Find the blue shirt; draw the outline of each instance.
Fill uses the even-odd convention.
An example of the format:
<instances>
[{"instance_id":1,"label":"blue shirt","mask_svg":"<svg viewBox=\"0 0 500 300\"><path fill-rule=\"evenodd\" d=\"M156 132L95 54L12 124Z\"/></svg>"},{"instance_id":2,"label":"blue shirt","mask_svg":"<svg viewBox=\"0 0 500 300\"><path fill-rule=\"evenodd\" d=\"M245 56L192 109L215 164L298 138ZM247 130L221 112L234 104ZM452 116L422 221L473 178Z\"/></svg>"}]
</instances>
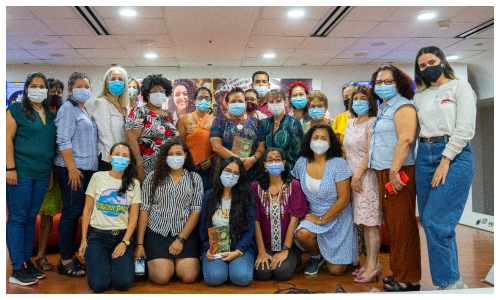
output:
<instances>
[{"instance_id":1,"label":"blue shirt","mask_svg":"<svg viewBox=\"0 0 500 300\"><path fill-rule=\"evenodd\" d=\"M81 170L88 170L97 171L98 167L97 126L94 119L85 113L79 106L79 104L71 99L68 99L59 109L55 122L57 133L56 144L57 142L56 158L55 156L54 164L61 167L66 167L66 166L61 154L61 150L73 149L73 157L77 168Z\"/></svg>"},{"instance_id":2,"label":"blue shirt","mask_svg":"<svg viewBox=\"0 0 500 300\"><path fill-rule=\"evenodd\" d=\"M372 130L372 138L370 143L369 156L369 162L368 167L379 170L389 169L392 163L395 149L398 139L394 121L394 117L399 107L409 104L413 105L414 104L398 93L386 103L382 103L379 108L377 119ZM403 166L415 164L414 154L415 152L415 141L410 147L407 157L404 162Z\"/></svg>"}]
</instances>

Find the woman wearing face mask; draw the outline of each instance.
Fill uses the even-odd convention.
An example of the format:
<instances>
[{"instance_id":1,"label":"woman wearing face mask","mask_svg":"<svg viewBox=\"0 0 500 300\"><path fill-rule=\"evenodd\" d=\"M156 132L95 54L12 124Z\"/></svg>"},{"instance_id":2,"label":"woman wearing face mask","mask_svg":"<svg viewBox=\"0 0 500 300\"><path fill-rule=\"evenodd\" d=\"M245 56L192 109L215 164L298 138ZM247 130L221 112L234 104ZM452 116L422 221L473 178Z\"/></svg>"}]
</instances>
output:
<instances>
[{"instance_id":1,"label":"woman wearing face mask","mask_svg":"<svg viewBox=\"0 0 500 300\"><path fill-rule=\"evenodd\" d=\"M333 120L329 119L325 117L325 113L328 109L328 100L325 94L318 92L314 92L307 95L307 108L310 119L311 120L303 124L304 132L305 133L311 128L319 124L325 124L331 127L333 126Z\"/></svg>"},{"instance_id":2,"label":"woman wearing face mask","mask_svg":"<svg viewBox=\"0 0 500 300\"><path fill-rule=\"evenodd\" d=\"M352 116L349 110L349 102L352 97L353 89L359 86L357 83L353 82L342 86L343 103L346 111L340 114L335 118L332 129L333 129L337 137L341 144L342 148L342 157L346 158L345 157L345 150L343 144L344 137L344 133L346 126L347 122L352 118Z\"/></svg>"},{"instance_id":3,"label":"woman wearing face mask","mask_svg":"<svg viewBox=\"0 0 500 300\"><path fill-rule=\"evenodd\" d=\"M289 92L289 97L291 100L290 104L292 105L293 111L289 113L292 116L296 117L301 123L303 127L303 131L306 131L307 124L311 119L309 116L307 106L307 95L309 95L309 87L305 83L298 81L300 82L295 82L291 84L288 90Z\"/></svg>"},{"instance_id":4,"label":"woman wearing face mask","mask_svg":"<svg viewBox=\"0 0 500 300\"><path fill-rule=\"evenodd\" d=\"M299 223L299 219L305 216L308 212L306 199L298 181L292 178L288 168L281 149L277 148L267 148L264 158L265 172L261 173L257 181L253 182L251 186L255 201L256 208L255 239L258 250L258 255L255 262L255 276L257 280L269 280L272 276L281 281L290 280L293 276L296 265L301 259L302 251L294 244L294 232Z\"/></svg>"},{"instance_id":5,"label":"woman wearing face mask","mask_svg":"<svg viewBox=\"0 0 500 300\"><path fill-rule=\"evenodd\" d=\"M359 86L354 88L349 106L350 115L354 117L347 122L345 130L344 146L346 150L346 159L353 174L351 185L352 191L351 198L355 223L363 228L367 259L365 265L351 274L355 276L354 282L367 283L378 278L382 272L382 268L379 263L378 258L381 242L380 226L382 221L382 216L380 208L378 181L374 170L367 168L368 162L368 151L371 135L371 130L375 121L378 109L377 103L373 98L369 86Z\"/></svg>"},{"instance_id":6,"label":"woman wearing face mask","mask_svg":"<svg viewBox=\"0 0 500 300\"><path fill-rule=\"evenodd\" d=\"M318 273L318 269L326 260L329 273L333 275L342 275L350 264L359 260L357 237L357 229L353 220L352 207L350 202L351 186L350 178L352 174L347 163L341 156L340 145L331 127L325 124L315 126L308 131L303 140L301 154L291 174L300 181L302 189L306 197L311 213L307 214L296 230L295 234L300 248L307 251L311 254L311 258L303 274L313 275Z\"/></svg>"},{"instance_id":7,"label":"woman wearing face mask","mask_svg":"<svg viewBox=\"0 0 500 300\"><path fill-rule=\"evenodd\" d=\"M210 130L210 140L213 149L216 154L212 167L210 182L213 184L214 178L220 174L223 161L230 157L238 157L239 155L232 152L234 138L239 137L252 141L249 157L239 157L249 174L250 180L254 180L255 174L252 168L257 161L263 156L265 149L265 136L261 121L246 114L246 104L244 91L238 88L234 88L226 95L225 100L228 105L228 113L220 116L215 119Z\"/></svg>"},{"instance_id":8,"label":"woman wearing face mask","mask_svg":"<svg viewBox=\"0 0 500 300\"><path fill-rule=\"evenodd\" d=\"M140 185L136 178L137 174L135 163L135 158L130 147L124 143L117 143L111 147L109 159L113 168L109 171L98 172L93 175L86 192L86 200L82 220L82 238L79 250L80 256L85 257L88 284L90 289L97 293L105 291L111 284L115 290L126 291L131 287L134 277L134 261L133 246L129 244L136 227L139 213L139 206L141 202ZM92 230L88 233L89 224Z\"/></svg>"},{"instance_id":9,"label":"woman wearing face mask","mask_svg":"<svg viewBox=\"0 0 500 300\"><path fill-rule=\"evenodd\" d=\"M222 172L215 180L213 189L206 192L203 198L199 230L202 246L202 257L204 281L211 286L221 285L229 279L234 285L243 286L249 285L253 279L253 270L256 247L254 242L255 224L255 206L246 170L241 160L236 157L228 157L221 166ZM215 258L209 247L208 229L216 226L229 226L230 252L222 255L222 258Z\"/></svg>"},{"instance_id":10,"label":"woman wearing face mask","mask_svg":"<svg viewBox=\"0 0 500 300\"><path fill-rule=\"evenodd\" d=\"M159 285L166 285L174 274L184 283L192 283L197 279L200 270L199 261L201 244L198 233L195 229L199 219L203 194L202 178L195 172L195 168L191 154L185 142L178 138L174 138L167 141L161 148L156 162L154 171L148 175L142 188L142 200L137 231L137 247L135 251L135 260L142 256L146 259L148 267L148 274L151 281Z\"/></svg>"},{"instance_id":11,"label":"woman wearing face mask","mask_svg":"<svg viewBox=\"0 0 500 300\"><path fill-rule=\"evenodd\" d=\"M433 283L441 289L465 289L469 287L461 280L458 265L457 247L455 237L455 229L463 212L468 196L475 167L474 156L471 149L470 142L475 133L476 107L477 98L469 83L456 77L442 50L433 46L421 48L415 60L415 77L417 92L414 99L420 126L419 139L415 171L420 221L426 235L430 269Z\"/></svg>"},{"instance_id":12,"label":"woman wearing face mask","mask_svg":"<svg viewBox=\"0 0 500 300\"><path fill-rule=\"evenodd\" d=\"M142 183L147 175L153 171L158 153L162 144L163 144L169 139L178 135L178 131L172 122L170 112L162 109L163 105L172 92L171 82L160 74L153 74L148 76L142 81L141 94L146 104L131 111L126 121L125 127L126 131L126 140L133 150L135 158L137 157L138 180Z\"/></svg>"},{"instance_id":13,"label":"woman wearing face mask","mask_svg":"<svg viewBox=\"0 0 500 300\"><path fill-rule=\"evenodd\" d=\"M254 117L260 120L262 120L267 118L269 117L258 110L257 111L258 105L258 94L256 90L254 89L248 89L245 91L246 101L246 107L247 105L246 111L248 116Z\"/></svg>"},{"instance_id":14,"label":"woman wearing face mask","mask_svg":"<svg viewBox=\"0 0 500 300\"><path fill-rule=\"evenodd\" d=\"M78 221L82 213L84 201L84 193L93 174L98 168L98 130L95 120L88 114L85 104L90 98L91 93L90 84L90 78L84 73L75 72L70 77L68 83L68 92L70 97L59 109L55 122L57 130L57 148L54 163L54 176L58 183L61 190L62 202L62 211L59 223L59 245L61 257L57 266L58 274L73 277L80 277L85 275L85 266L75 257L75 241L78 225Z\"/></svg>"},{"instance_id":15,"label":"woman wearing face mask","mask_svg":"<svg viewBox=\"0 0 500 300\"><path fill-rule=\"evenodd\" d=\"M143 106L139 104L138 96L140 91L140 85L138 81L135 77L130 77L129 80L128 87L129 101L130 101L128 109L128 113L133 110L136 106Z\"/></svg>"},{"instance_id":16,"label":"woman wearing face mask","mask_svg":"<svg viewBox=\"0 0 500 300\"><path fill-rule=\"evenodd\" d=\"M21 103L13 103L6 112L6 126L7 130L6 139L6 183L8 218L6 233L8 250L13 270L8 282L23 285L30 285L45 277L44 273L37 270L31 260L33 242L35 234L35 225L38 212L43 202L46 191L52 189L52 161L56 137L55 114L49 110L49 105L47 99L48 85L46 77L42 73L34 72L27 77Z\"/></svg>"},{"instance_id":17,"label":"woman wearing face mask","mask_svg":"<svg viewBox=\"0 0 500 300\"><path fill-rule=\"evenodd\" d=\"M374 88L372 92L372 98L381 100L377 118L372 127L372 135L369 148L369 163L367 167L375 170L378 180L380 202L385 226L391 239L390 252L390 267L393 275L384 278L384 289L391 292L420 290L421 268L420 243L419 232L415 210L416 202L414 144L417 122L415 107L410 100L414 95L412 79L398 68L392 65L385 65L377 69L372 76L371 83ZM405 184L401 181L401 172L405 173L410 180ZM390 181L394 194L390 194L384 186Z\"/></svg>"},{"instance_id":18,"label":"woman wearing face mask","mask_svg":"<svg viewBox=\"0 0 500 300\"><path fill-rule=\"evenodd\" d=\"M125 142L125 121L129 104L128 88L125 84L128 80L126 70L118 66L109 68L103 78L97 98L94 103L92 115L98 127L98 140L99 162L98 171L107 171L111 170L111 165L108 159L111 147L115 144Z\"/></svg>"},{"instance_id":19,"label":"woman wearing face mask","mask_svg":"<svg viewBox=\"0 0 500 300\"><path fill-rule=\"evenodd\" d=\"M168 110L172 113L174 126L176 124L180 116L182 115L191 113L195 111L194 95L197 88L196 84L192 81L188 79L176 79L173 83L173 90L172 97L170 97L167 104L168 106Z\"/></svg>"},{"instance_id":20,"label":"woman wearing face mask","mask_svg":"<svg viewBox=\"0 0 500 300\"><path fill-rule=\"evenodd\" d=\"M48 78L50 79L47 79L49 91L48 96L49 109L53 112L54 112L55 114L62 104L61 97L62 99L62 94L64 89L64 85L60 80L52 78Z\"/></svg>"},{"instance_id":21,"label":"woman wearing face mask","mask_svg":"<svg viewBox=\"0 0 500 300\"><path fill-rule=\"evenodd\" d=\"M273 116L262 121L266 140L266 148L273 147L282 149L286 163L290 169L292 169L300 155L300 146L303 136L303 132L302 125L298 119L285 113L285 93L279 89L273 89L268 93L267 98L268 107Z\"/></svg>"},{"instance_id":22,"label":"woman wearing face mask","mask_svg":"<svg viewBox=\"0 0 500 300\"><path fill-rule=\"evenodd\" d=\"M176 125L176 127L179 132L179 137L186 142L192 154L197 173L200 175L203 181L204 190L209 190L210 168L215 155L209 138L210 130L215 117L210 114L212 103L211 91L208 88L202 87L195 91L194 99L196 108L195 112L189 114L181 115Z\"/></svg>"}]
</instances>

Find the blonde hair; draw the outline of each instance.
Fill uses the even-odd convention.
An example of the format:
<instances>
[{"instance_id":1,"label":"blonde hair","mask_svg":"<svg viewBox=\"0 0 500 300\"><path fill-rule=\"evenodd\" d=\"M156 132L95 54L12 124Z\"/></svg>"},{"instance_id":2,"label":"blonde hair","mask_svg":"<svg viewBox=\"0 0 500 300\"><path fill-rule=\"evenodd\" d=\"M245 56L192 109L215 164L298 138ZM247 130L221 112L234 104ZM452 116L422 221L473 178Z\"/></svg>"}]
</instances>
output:
<instances>
[{"instance_id":1,"label":"blonde hair","mask_svg":"<svg viewBox=\"0 0 500 300\"><path fill-rule=\"evenodd\" d=\"M108 102L112 103L111 94L106 86L107 83L109 83L110 75L113 71L117 71L122 73L124 85L124 89L123 93L119 97L119 102L120 106L125 107L129 107L130 102L128 92L128 84L129 82L126 70L120 66L114 66L108 69L103 77L100 88L98 92L97 98L105 98Z\"/></svg>"},{"instance_id":2,"label":"blonde hair","mask_svg":"<svg viewBox=\"0 0 500 300\"><path fill-rule=\"evenodd\" d=\"M309 106L311 101L316 100L318 100L322 102L324 107L328 106L328 100L325 94L321 92L314 92L312 93L307 95L307 106Z\"/></svg>"}]
</instances>

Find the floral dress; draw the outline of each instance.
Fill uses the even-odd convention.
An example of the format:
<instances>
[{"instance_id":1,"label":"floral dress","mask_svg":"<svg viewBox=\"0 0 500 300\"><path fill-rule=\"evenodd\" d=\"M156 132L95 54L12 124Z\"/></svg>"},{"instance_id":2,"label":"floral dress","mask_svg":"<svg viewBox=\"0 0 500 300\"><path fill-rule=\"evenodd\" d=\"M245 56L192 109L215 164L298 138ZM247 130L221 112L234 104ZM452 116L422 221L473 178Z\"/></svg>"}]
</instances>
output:
<instances>
[{"instance_id":1,"label":"floral dress","mask_svg":"<svg viewBox=\"0 0 500 300\"><path fill-rule=\"evenodd\" d=\"M137 129L142 129L141 135L138 141L141 156L145 172L146 175L153 171L157 156L159 153L160 148L169 138L178 136L178 132L170 117L170 114L167 110L165 116L160 116L151 111L145 106L133 108L126 121L126 130Z\"/></svg>"}]
</instances>

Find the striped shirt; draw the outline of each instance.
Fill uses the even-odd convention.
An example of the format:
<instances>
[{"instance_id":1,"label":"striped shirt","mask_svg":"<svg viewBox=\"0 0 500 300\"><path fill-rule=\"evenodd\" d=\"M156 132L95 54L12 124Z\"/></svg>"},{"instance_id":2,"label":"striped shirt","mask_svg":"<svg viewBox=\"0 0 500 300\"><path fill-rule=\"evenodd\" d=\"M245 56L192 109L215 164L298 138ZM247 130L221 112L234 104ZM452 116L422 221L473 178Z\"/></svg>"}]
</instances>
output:
<instances>
[{"instance_id":1,"label":"striped shirt","mask_svg":"<svg viewBox=\"0 0 500 300\"><path fill-rule=\"evenodd\" d=\"M169 174L164 184L158 187L156 193L152 196L152 180L154 171L147 176L142 187L141 196L142 202L139 210L150 210L147 226L153 231L166 237L169 233L173 236L180 234L192 210L200 213L203 195L203 186L201 176L194 172L191 172L192 176L190 176L188 171L184 169L181 179L176 186L170 174Z\"/></svg>"},{"instance_id":2,"label":"striped shirt","mask_svg":"<svg viewBox=\"0 0 500 300\"><path fill-rule=\"evenodd\" d=\"M87 170L98 171L98 153L97 138L98 140L97 126L95 120L84 112L79 106L79 104L71 99L69 99L60 107L55 120L57 135L56 139L57 147L54 164L61 167L67 167L61 155L62 150L73 149L73 156L76 167L81 170Z\"/></svg>"}]
</instances>

